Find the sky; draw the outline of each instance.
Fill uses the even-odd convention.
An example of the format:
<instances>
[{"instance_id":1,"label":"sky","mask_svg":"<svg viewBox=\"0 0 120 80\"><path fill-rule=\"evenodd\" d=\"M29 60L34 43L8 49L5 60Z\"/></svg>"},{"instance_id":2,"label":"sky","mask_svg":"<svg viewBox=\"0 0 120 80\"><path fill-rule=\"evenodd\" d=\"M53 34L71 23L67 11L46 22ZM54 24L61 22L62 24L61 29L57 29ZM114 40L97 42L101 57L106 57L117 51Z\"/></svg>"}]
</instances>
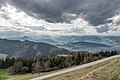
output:
<instances>
[{"instance_id":1,"label":"sky","mask_svg":"<svg viewBox=\"0 0 120 80\"><path fill-rule=\"evenodd\" d=\"M7 37L11 37L30 36L49 35L110 35L119 36L120 34L120 0L0 0L0 37L4 38Z\"/></svg>"}]
</instances>

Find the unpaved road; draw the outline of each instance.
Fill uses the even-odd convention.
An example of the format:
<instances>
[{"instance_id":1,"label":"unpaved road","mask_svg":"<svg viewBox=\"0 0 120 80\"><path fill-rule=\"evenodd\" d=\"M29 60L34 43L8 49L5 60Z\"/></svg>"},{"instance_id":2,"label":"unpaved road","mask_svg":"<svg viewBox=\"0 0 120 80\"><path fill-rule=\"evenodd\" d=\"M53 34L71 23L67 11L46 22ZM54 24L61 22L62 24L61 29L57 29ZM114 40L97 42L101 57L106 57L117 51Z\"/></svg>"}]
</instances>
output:
<instances>
[{"instance_id":1,"label":"unpaved road","mask_svg":"<svg viewBox=\"0 0 120 80\"><path fill-rule=\"evenodd\" d=\"M63 70L56 72L45 75L31 79L29 80L39 80L46 79L47 78L56 76L62 74L73 71L83 68L84 68L95 65L96 64L104 62L110 60L114 58L116 58L120 57L120 55L116 55L114 56L113 56L99 60L92 62L81 65L74 67Z\"/></svg>"}]
</instances>

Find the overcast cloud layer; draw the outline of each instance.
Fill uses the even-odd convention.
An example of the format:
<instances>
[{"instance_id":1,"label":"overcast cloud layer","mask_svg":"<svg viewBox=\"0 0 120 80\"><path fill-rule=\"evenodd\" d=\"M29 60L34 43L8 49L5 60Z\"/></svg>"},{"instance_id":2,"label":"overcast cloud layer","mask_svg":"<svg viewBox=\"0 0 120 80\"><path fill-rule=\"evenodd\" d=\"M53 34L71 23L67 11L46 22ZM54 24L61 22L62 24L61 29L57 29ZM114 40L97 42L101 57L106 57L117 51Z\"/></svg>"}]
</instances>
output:
<instances>
[{"instance_id":1,"label":"overcast cloud layer","mask_svg":"<svg viewBox=\"0 0 120 80\"><path fill-rule=\"evenodd\" d=\"M34 34L32 33L41 34L54 34L58 35L62 33L64 34L68 34L72 35L77 34L77 35L82 34L108 34L113 35L111 34L119 35L120 19L119 14L120 16L120 0L0 0L0 20L1 20L0 24L1 28L0 27L1 33L3 30L2 36L4 33L4 31L7 35L6 31L9 31L9 33L16 32L19 34L23 35L23 32L29 34ZM17 29L21 29L21 32L17 30ZM4 26L4 30L3 28Z\"/></svg>"},{"instance_id":2,"label":"overcast cloud layer","mask_svg":"<svg viewBox=\"0 0 120 80\"><path fill-rule=\"evenodd\" d=\"M21 10L25 11L26 13L30 15L38 18L42 18L47 21L52 22L70 22L72 20L78 18L81 14L85 20L89 21L89 23L93 25L97 25L102 24L106 22L106 18L107 19L113 16L118 9L120 9L120 0L10 0L11 4L15 6Z\"/></svg>"}]
</instances>

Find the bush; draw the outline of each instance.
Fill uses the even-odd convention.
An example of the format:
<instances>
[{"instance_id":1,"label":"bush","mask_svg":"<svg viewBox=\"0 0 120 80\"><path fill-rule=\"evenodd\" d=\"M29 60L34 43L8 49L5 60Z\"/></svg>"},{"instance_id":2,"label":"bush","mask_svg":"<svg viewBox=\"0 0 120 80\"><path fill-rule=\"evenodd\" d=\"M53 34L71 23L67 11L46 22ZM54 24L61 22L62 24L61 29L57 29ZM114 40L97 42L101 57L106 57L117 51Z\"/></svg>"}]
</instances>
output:
<instances>
[{"instance_id":1,"label":"bush","mask_svg":"<svg viewBox=\"0 0 120 80\"><path fill-rule=\"evenodd\" d=\"M8 71L10 75L14 75L15 74L15 70L14 66L12 66L8 68Z\"/></svg>"},{"instance_id":2,"label":"bush","mask_svg":"<svg viewBox=\"0 0 120 80\"><path fill-rule=\"evenodd\" d=\"M22 74L27 73L28 73L29 69L29 67L23 67L21 70L21 72Z\"/></svg>"}]
</instances>

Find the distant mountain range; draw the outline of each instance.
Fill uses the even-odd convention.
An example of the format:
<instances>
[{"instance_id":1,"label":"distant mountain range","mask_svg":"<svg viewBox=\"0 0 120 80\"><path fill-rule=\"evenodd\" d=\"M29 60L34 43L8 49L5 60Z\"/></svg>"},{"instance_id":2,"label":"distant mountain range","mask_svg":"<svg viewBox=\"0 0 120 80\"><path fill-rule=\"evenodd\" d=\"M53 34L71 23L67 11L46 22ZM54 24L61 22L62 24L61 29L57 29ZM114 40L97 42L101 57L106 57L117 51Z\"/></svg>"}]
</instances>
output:
<instances>
[{"instance_id":1,"label":"distant mountain range","mask_svg":"<svg viewBox=\"0 0 120 80\"><path fill-rule=\"evenodd\" d=\"M82 49L91 48L95 48L93 49L100 47L111 47L108 45L102 44L89 42L75 42L73 43L69 43L62 46L73 47L73 49Z\"/></svg>"},{"instance_id":2,"label":"distant mountain range","mask_svg":"<svg viewBox=\"0 0 120 80\"><path fill-rule=\"evenodd\" d=\"M36 42L43 42L56 46L60 48L62 48L66 49L70 51L82 51L97 52L103 50L103 51L110 50L120 50L120 36L95 36L91 35L89 36L35 36L31 37L25 36L18 38L14 38L11 40L19 40L23 41L28 40Z\"/></svg>"},{"instance_id":3,"label":"distant mountain range","mask_svg":"<svg viewBox=\"0 0 120 80\"><path fill-rule=\"evenodd\" d=\"M77 51L78 50L82 51L97 52L103 50L101 51L112 50L120 50L120 36L61 36L58 40L57 38L58 42L62 43L62 45L58 44L57 45L57 46L61 47L65 47L63 48L73 51Z\"/></svg>"},{"instance_id":4,"label":"distant mountain range","mask_svg":"<svg viewBox=\"0 0 120 80\"><path fill-rule=\"evenodd\" d=\"M28 58L33 57L48 55L60 53L65 52L69 52L67 50L60 48L54 46L46 43L40 42L36 42L25 40L26 41L11 40L4 39L0 39L0 53L2 53L6 54L11 57L30 57Z\"/></svg>"}]
</instances>

